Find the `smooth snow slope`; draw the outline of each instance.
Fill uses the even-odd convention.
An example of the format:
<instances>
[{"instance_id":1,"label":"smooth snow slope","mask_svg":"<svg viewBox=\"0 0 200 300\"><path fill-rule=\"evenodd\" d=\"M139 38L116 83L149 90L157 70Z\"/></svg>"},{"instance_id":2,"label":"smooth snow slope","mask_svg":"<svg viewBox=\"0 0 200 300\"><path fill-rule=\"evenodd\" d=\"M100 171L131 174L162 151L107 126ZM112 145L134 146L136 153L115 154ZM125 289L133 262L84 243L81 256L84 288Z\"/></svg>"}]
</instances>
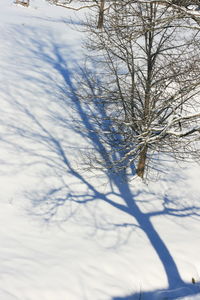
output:
<instances>
[{"instance_id":1,"label":"smooth snow slope","mask_svg":"<svg viewBox=\"0 0 200 300\"><path fill-rule=\"evenodd\" d=\"M32 0L29 8L14 5L12 0L0 0L0 97L1 101L0 142L0 294L0 300L72 300L179 299L200 299L200 234L199 224L200 220L200 171L198 166L189 164L179 167L167 160L160 166L164 172L153 182L147 186L136 179L128 183L124 180L116 177L112 181L104 174L92 174L81 168L81 155L83 149L95 146L95 141L88 140L84 134L75 130L74 124L80 122L86 129L90 125L82 105L73 94L80 65L84 63L81 46L84 33L77 29L81 29L79 14L83 17L83 12L76 15L71 11L49 5L43 0ZM78 28L72 27L71 22L77 24ZM192 285L192 277L196 283ZM132 207L133 199L136 205Z\"/></svg>"}]
</instances>

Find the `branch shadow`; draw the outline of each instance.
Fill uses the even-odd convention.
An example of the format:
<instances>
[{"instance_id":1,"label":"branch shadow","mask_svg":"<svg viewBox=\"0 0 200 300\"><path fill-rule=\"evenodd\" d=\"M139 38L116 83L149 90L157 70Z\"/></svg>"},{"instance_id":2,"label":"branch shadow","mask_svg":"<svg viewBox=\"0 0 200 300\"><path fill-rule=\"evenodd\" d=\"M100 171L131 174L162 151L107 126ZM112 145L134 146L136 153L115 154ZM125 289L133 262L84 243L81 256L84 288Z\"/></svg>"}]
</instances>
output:
<instances>
[{"instance_id":1,"label":"branch shadow","mask_svg":"<svg viewBox=\"0 0 200 300\"><path fill-rule=\"evenodd\" d=\"M16 70L16 76L23 77L25 82L30 81L42 87L46 98L41 97L37 103L33 105L24 101L24 92L28 97L34 92L28 85L23 87L23 92L17 99L12 96L12 91L6 91L12 101L12 105L17 113L6 125L9 133L7 137L3 137L1 141L14 148L21 154L33 159L27 159L27 164L45 166L45 173L48 172L59 179L59 184L51 189L49 184L46 191L36 191L26 195L32 199L33 205L36 209L36 214L42 216L47 223L53 220L61 212L63 222L79 215L80 207L88 208L90 203L94 205L90 213L94 220L93 225L96 229L117 231L121 228L128 228L127 238L122 241L127 244L130 235L138 228L145 234L162 266L166 276L168 285L167 290L149 291L143 291L124 297L114 297L113 300L149 299L175 299L182 296L195 294L199 292L198 283L192 284L184 282L173 257L164 241L158 232L151 219L157 216L171 216L179 218L200 216L200 206L184 204L177 208L174 200L165 195L161 201L160 209L149 212L143 212L137 199L141 192L133 193L128 174L124 171L118 172L113 169L106 169L103 174L97 171L93 176L77 165L81 164L81 159L74 163L74 155L81 155L79 150L80 144L83 150L96 152L106 165L110 164L111 156L98 134L98 129L112 131L116 141L116 145L120 144L120 136L116 137L114 129L109 121L97 124L92 121L96 114L106 120L106 111L99 101L100 93L98 86L94 86L90 79L95 74L80 68L78 63L70 55L69 47L59 44L49 32L47 40L39 39L35 32L26 28L27 34L17 40L21 47L26 46L29 54L43 62L45 69L38 68L38 63L33 63L32 74L22 74L20 69ZM130 218L132 222L116 222L112 219L106 217L102 223L97 220L95 211L97 202L103 203ZM79 97L80 93L79 77L84 82L93 100L93 106ZM112 151L112 156L121 157L117 146ZM95 178L99 178L99 182L107 182L107 187L105 192L103 183L96 184ZM115 246L121 244L121 235ZM106 134L103 139L109 139ZM45 84L51 84L50 88ZM17 121L21 115L20 122Z\"/></svg>"}]
</instances>

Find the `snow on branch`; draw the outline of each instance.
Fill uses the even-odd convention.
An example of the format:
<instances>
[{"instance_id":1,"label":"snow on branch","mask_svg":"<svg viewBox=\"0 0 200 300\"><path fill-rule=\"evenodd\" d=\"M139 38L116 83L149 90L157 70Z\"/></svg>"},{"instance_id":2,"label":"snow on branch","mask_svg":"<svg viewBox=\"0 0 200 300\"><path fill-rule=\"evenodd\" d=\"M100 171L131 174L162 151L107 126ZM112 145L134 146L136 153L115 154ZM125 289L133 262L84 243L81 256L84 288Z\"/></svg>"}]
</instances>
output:
<instances>
[{"instance_id":1,"label":"snow on branch","mask_svg":"<svg viewBox=\"0 0 200 300\"><path fill-rule=\"evenodd\" d=\"M200 134L200 126L198 127L187 130L184 132L167 131L166 130L166 134L171 135L173 135L177 137L185 137L194 133L195 132L199 132Z\"/></svg>"}]
</instances>

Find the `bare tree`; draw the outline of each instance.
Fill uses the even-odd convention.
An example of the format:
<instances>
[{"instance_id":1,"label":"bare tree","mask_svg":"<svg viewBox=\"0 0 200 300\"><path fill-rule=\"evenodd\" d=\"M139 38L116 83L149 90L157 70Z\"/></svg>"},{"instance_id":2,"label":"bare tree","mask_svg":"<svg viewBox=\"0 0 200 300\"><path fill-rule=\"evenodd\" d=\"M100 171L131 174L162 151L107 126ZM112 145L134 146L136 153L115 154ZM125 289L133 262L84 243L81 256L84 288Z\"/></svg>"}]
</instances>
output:
<instances>
[{"instance_id":1,"label":"bare tree","mask_svg":"<svg viewBox=\"0 0 200 300\"><path fill-rule=\"evenodd\" d=\"M104 107L105 114L93 118L96 123L96 129L102 141L110 150L110 156L106 163L97 157L95 162L104 167L119 170L136 164L137 175L143 178L148 166L155 166L154 160L160 154L166 153L172 155L177 159L188 159L197 157L199 152L198 148L200 128L199 122L200 118L200 110L198 100L198 96L200 92L200 79L199 30L193 27L193 20L167 6L149 2L144 3L125 0L121 2L117 2L110 8L110 12L104 16L104 22L103 31L96 30L94 26L90 26L90 36L87 46L93 54L93 61L96 65L96 69L99 76L98 83L92 75L90 83L94 85L93 94L88 95L85 88L85 93L83 97L91 100L91 107L97 102Z\"/></svg>"},{"instance_id":2,"label":"bare tree","mask_svg":"<svg viewBox=\"0 0 200 300\"><path fill-rule=\"evenodd\" d=\"M112 6L115 1L107 1L107 5L104 4L106 4L106 0L84 0L80 1L66 0L46 0L49 2L57 6L63 7L69 9L71 9L77 11L88 8L91 9L96 9L98 18L97 23L97 28L100 29L103 27L104 14L105 10L106 12L110 6ZM76 6L73 4L77 4Z\"/></svg>"},{"instance_id":3,"label":"bare tree","mask_svg":"<svg viewBox=\"0 0 200 300\"><path fill-rule=\"evenodd\" d=\"M97 10L98 19L97 24L97 28L100 29L103 27L103 22L105 13L109 14L110 8L115 8L118 3L123 5L123 2L120 0L79 0L81 1L73 0L46 0L53 4L66 8L74 10L81 10L85 8L96 8ZM199 18L200 17L195 14L191 13L191 11L198 10L200 9L200 1L198 0L130 0L126 2L125 6L127 3L132 4L136 2L145 3L157 3L160 5L171 7L174 10L178 11L182 13L182 15L186 15L193 19L199 23ZM74 4L78 4L75 7Z\"/></svg>"}]
</instances>

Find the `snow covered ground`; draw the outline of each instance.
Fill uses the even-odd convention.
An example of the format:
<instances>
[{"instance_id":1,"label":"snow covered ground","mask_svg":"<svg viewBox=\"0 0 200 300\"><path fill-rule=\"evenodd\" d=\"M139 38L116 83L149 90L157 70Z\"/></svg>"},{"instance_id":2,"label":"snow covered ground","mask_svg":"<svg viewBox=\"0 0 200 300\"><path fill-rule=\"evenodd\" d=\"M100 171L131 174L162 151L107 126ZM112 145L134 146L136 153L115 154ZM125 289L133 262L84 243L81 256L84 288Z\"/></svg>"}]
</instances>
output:
<instances>
[{"instance_id":1,"label":"snow covered ground","mask_svg":"<svg viewBox=\"0 0 200 300\"><path fill-rule=\"evenodd\" d=\"M31 6L27 8L15 5L12 0L0 0L0 116L0 287L0 300L72 300L191 299L200 299L200 231L199 227L200 215L200 168L194 164L178 166L166 159L160 167L164 172L150 184L146 185L136 179L130 182L116 177L110 178L105 174L94 174L81 169L81 150L95 146L95 141L86 141L84 133L78 133L74 128L74 119L78 120L88 129L89 121L81 103L74 96L76 75L83 61L82 40L84 34L75 28L70 23L79 24L78 16L71 11L49 5L45 0L31 0Z\"/></svg>"}]
</instances>

